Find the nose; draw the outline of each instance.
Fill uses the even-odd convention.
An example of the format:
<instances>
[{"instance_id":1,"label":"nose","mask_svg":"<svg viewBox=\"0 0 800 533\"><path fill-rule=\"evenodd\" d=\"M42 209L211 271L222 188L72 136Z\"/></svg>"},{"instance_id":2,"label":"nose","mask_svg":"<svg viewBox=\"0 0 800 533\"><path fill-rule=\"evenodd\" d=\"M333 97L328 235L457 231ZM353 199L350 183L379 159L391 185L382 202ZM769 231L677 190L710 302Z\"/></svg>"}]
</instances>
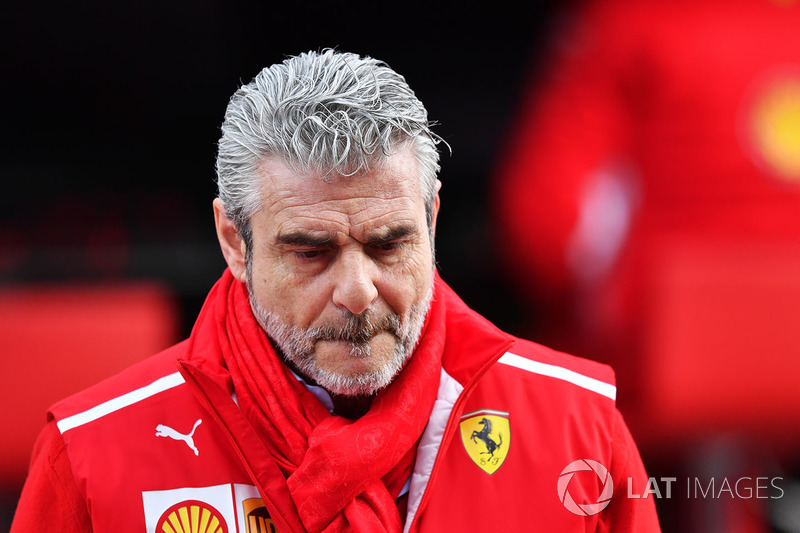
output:
<instances>
[{"instance_id":1,"label":"nose","mask_svg":"<svg viewBox=\"0 0 800 533\"><path fill-rule=\"evenodd\" d=\"M378 291L374 281L375 266L370 259L363 251L349 250L341 254L334 269L335 283L332 299L336 306L349 311L354 314L361 314L378 298Z\"/></svg>"}]
</instances>

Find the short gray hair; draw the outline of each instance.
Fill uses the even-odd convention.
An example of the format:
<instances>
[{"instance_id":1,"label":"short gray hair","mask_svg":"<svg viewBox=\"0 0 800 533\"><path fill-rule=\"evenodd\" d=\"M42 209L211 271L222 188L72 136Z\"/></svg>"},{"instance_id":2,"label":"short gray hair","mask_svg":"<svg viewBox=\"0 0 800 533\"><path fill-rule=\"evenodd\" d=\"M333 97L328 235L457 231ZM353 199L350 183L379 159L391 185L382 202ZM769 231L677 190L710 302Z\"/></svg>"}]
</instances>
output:
<instances>
[{"instance_id":1,"label":"short gray hair","mask_svg":"<svg viewBox=\"0 0 800 533\"><path fill-rule=\"evenodd\" d=\"M253 80L236 91L229 102L224 119L216 164L218 192L227 216L233 221L249 249L251 244L250 218L261 206L257 166L266 158L278 156L293 170L304 173L319 171L327 175L333 172L349 175L373 168L402 147L411 146L419 162L421 190L430 227L436 191L436 177L439 170L439 155L436 145L442 140L432 132L426 109L410 88L404 78L384 63L375 59L327 49L321 52L308 52L263 69Z\"/></svg>"}]
</instances>

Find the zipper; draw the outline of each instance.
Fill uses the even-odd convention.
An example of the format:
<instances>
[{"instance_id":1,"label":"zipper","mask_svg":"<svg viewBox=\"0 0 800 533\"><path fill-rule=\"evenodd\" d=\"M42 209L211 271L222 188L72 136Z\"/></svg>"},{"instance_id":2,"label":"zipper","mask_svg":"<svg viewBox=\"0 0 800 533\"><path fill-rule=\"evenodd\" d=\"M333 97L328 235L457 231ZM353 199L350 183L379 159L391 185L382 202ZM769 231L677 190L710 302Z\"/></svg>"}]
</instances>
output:
<instances>
[{"instance_id":1,"label":"zipper","mask_svg":"<svg viewBox=\"0 0 800 533\"><path fill-rule=\"evenodd\" d=\"M457 423L456 419L460 417L460 413L463 405L471 393L476 383L485 373L492 366L516 343L512 340L494 357L489 360L472 378L459 396L454 404L447 422L437 455L434 461L428 481L412 522L407 531L413 533L418 525L419 519L425 508L430 497L431 489L436 479L437 474L440 468L444 450L452 439L455 433L453 426Z\"/></svg>"}]
</instances>

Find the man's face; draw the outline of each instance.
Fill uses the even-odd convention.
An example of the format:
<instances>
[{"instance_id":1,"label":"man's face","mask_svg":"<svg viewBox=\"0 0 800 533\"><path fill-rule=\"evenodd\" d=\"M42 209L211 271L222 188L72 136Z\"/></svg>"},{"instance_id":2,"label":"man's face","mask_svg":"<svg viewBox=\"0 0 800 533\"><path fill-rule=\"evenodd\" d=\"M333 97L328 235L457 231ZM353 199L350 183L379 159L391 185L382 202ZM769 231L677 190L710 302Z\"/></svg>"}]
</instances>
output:
<instances>
[{"instance_id":1,"label":"man's face","mask_svg":"<svg viewBox=\"0 0 800 533\"><path fill-rule=\"evenodd\" d=\"M433 251L419 179L417 160L407 148L388 158L384 165L365 174L346 176L299 175L277 159L264 162L260 170L264 207L252 217L252 249L246 275L255 317L283 354L298 370L331 392L348 395L368 394L388 385L410 355L418 339L430 301L433 284Z\"/></svg>"}]
</instances>

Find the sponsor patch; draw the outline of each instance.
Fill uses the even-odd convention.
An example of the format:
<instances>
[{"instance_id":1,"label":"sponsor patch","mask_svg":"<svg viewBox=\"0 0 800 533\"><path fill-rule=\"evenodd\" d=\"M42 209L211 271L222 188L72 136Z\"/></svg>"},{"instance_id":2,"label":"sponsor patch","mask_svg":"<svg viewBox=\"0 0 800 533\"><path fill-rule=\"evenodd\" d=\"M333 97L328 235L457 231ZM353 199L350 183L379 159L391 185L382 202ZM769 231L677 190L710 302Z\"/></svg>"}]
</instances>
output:
<instances>
[{"instance_id":1,"label":"sponsor patch","mask_svg":"<svg viewBox=\"0 0 800 533\"><path fill-rule=\"evenodd\" d=\"M147 533L232 533L237 531L232 488L231 483L207 487L191 487L168 490L148 491L142 493L146 528Z\"/></svg>"},{"instance_id":2,"label":"sponsor patch","mask_svg":"<svg viewBox=\"0 0 800 533\"><path fill-rule=\"evenodd\" d=\"M480 468L488 474L494 474L503 464L507 456L511 441L509 413L500 411L488 410L481 410L463 415L460 422L460 430L463 445L470 459Z\"/></svg>"},{"instance_id":3,"label":"sponsor patch","mask_svg":"<svg viewBox=\"0 0 800 533\"><path fill-rule=\"evenodd\" d=\"M246 527L246 533L277 533L275 526L269 515L265 506L261 498L250 498L242 502L244 516Z\"/></svg>"},{"instance_id":4,"label":"sponsor patch","mask_svg":"<svg viewBox=\"0 0 800 533\"><path fill-rule=\"evenodd\" d=\"M188 500L174 505L166 510L158 521L156 530L165 533L228 533L228 529L225 521L220 512L212 506L204 502L192 500Z\"/></svg>"},{"instance_id":5,"label":"sponsor patch","mask_svg":"<svg viewBox=\"0 0 800 533\"><path fill-rule=\"evenodd\" d=\"M236 484L234 488L237 510L238 523L239 531L245 533L276 533L277 530L268 513L267 509L256 488L250 485Z\"/></svg>"}]
</instances>

